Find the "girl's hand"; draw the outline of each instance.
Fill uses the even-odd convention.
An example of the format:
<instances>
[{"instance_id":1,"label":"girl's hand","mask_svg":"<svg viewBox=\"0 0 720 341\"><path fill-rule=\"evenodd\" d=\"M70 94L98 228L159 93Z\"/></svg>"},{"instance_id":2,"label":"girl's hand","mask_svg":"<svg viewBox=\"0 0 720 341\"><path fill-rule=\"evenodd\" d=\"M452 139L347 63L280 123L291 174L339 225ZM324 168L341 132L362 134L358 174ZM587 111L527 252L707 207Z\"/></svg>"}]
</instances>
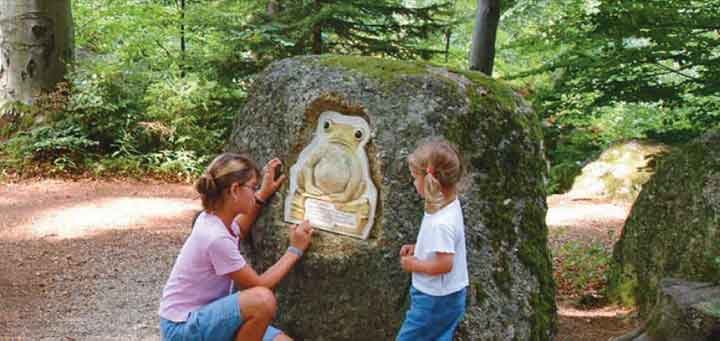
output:
<instances>
[{"instance_id":1,"label":"girl's hand","mask_svg":"<svg viewBox=\"0 0 720 341\"><path fill-rule=\"evenodd\" d=\"M276 178L279 168L283 165L279 158L275 158L270 160L263 169L262 181L261 186L257 193L260 200L267 201L269 197L273 195L278 189L286 179L286 175L282 175Z\"/></svg>"},{"instance_id":2,"label":"girl's hand","mask_svg":"<svg viewBox=\"0 0 720 341\"><path fill-rule=\"evenodd\" d=\"M414 255L415 245L416 244L406 244L401 247L399 256L400 255L402 257L406 256L410 256Z\"/></svg>"},{"instance_id":3,"label":"girl's hand","mask_svg":"<svg viewBox=\"0 0 720 341\"><path fill-rule=\"evenodd\" d=\"M401 266L404 271L409 272L419 272L419 266L418 266L420 261L414 256L402 256L400 262L401 260Z\"/></svg>"},{"instance_id":4,"label":"girl's hand","mask_svg":"<svg viewBox=\"0 0 720 341\"><path fill-rule=\"evenodd\" d=\"M290 226L290 245L295 247L303 251L303 252L307 250L310 244L312 235L314 231L307 220L305 220L299 225L294 225Z\"/></svg>"}]
</instances>

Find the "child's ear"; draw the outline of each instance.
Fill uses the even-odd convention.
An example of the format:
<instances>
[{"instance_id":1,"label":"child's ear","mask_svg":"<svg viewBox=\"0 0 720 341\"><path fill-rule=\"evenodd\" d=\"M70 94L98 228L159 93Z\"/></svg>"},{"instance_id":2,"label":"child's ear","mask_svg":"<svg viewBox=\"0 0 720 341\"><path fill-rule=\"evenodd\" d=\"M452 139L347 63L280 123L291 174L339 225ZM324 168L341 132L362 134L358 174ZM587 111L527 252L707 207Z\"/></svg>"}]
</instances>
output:
<instances>
[{"instance_id":1,"label":"child's ear","mask_svg":"<svg viewBox=\"0 0 720 341\"><path fill-rule=\"evenodd\" d=\"M231 196L235 199L237 199L238 193L239 188L240 190L240 186L238 183L234 183L230 185L229 191Z\"/></svg>"}]
</instances>

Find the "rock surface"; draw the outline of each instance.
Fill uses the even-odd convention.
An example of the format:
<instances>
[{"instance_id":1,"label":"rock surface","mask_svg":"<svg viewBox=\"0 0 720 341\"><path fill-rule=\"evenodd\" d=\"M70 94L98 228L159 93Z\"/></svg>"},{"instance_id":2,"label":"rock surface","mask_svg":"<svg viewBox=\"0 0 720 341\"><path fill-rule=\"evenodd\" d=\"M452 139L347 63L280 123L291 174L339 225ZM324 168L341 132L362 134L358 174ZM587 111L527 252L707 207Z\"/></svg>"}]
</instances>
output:
<instances>
[{"instance_id":1,"label":"rock surface","mask_svg":"<svg viewBox=\"0 0 720 341\"><path fill-rule=\"evenodd\" d=\"M679 341L714 341L720 339L720 285L715 285L711 283L703 283L672 279L663 279L660 284L659 295L646 327L629 335L614 339L613 341L662 341L666 340Z\"/></svg>"},{"instance_id":2,"label":"rock surface","mask_svg":"<svg viewBox=\"0 0 720 341\"><path fill-rule=\"evenodd\" d=\"M720 134L712 132L666 156L656 160L656 173L644 187L631 212L619 241L615 246L610 273L610 292L613 297L626 304L638 304L642 315L647 317L656 301L658 287L662 278L670 277L702 282L712 282L720 280L720 148Z\"/></svg>"},{"instance_id":3,"label":"rock surface","mask_svg":"<svg viewBox=\"0 0 720 341\"><path fill-rule=\"evenodd\" d=\"M400 270L398 252L402 244L413 243L418 232L423 210L422 202L415 192L406 161L407 156L423 138L442 135L458 145L468 165L469 174L466 188L461 197L465 217L469 267L471 279L466 317L459 330L456 340L550 340L554 336L556 317L551 261L547 246L546 207L543 177L545 172L539 120L526 103L508 87L479 73L450 71L427 65L360 57L318 56L288 59L274 63L258 77L242 113L238 115L228 150L250 153L261 165L272 157L280 157L288 170L311 138L318 116L328 110L364 117L374 133L367 148L372 178L378 190L378 204L374 227L366 241L317 230L311 249L301 263L283 281L277 290L279 309L276 324L297 340L390 340L394 338L409 304L410 275ZM284 187L266 208L257 223L249 242L243 246L258 271L264 271L283 254L287 246L287 228L283 220Z\"/></svg>"},{"instance_id":4,"label":"rock surface","mask_svg":"<svg viewBox=\"0 0 720 341\"><path fill-rule=\"evenodd\" d=\"M583 167L582 172L575 180L571 189L567 195L574 199L603 199L623 201L634 201L645 183L647 182L652 174L651 170L647 165L654 155L669 150L665 145L639 140L631 140L611 146L600 155L598 159Z\"/></svg>"}]
</instances>

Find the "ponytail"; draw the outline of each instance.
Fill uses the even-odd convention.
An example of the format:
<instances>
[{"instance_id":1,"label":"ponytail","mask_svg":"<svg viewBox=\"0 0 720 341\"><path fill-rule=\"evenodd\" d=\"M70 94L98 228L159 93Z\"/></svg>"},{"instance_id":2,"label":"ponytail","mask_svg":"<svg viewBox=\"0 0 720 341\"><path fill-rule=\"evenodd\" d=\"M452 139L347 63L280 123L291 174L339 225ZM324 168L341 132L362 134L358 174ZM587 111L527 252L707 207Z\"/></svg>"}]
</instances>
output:
<instances>
[{"instance_id":1,"label":"ponytail","mask_svg":"<svg viewBox=\"0 0 720 341\"><path fill-rule=\"evenodd\" d=\"M444 195L442 191L442 186L431 170L431 168L428 168L429 171L425 175L423 183L425 198L425 211L429 213L434 213L438 211L444 205L445 201Z\"/></svg>"}]
</instances>

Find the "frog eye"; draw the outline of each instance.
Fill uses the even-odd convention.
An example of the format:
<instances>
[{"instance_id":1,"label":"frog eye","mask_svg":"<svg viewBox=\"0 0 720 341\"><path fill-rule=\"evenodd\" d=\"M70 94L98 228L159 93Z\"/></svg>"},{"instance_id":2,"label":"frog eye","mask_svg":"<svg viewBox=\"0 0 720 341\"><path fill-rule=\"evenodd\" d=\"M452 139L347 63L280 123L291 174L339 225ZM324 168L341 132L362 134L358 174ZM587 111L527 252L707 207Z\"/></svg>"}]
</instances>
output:
<instances>
[{"instance_id":1,"label":"frog eye","mask_svg":"<svg viewBox=\"0 0 720 341\"><path fill-rule=\"evenodd\" d=\"M354 136L355 134L355 138L359 140L362 139L363 135L363 131L361 130L356 130Z\"/></svg>"},{"instance_id":2,"label":"frog eye","mask_svg":"<svg viewBox=\"0 0 720 341\"><path fill-rule=\"evenodd\" d=\"M332 124L333 123L329 120L327 120L326 122L325 120L324 127L323 125L325 131L329 130Z\"/></svg>"}]
</instances>

